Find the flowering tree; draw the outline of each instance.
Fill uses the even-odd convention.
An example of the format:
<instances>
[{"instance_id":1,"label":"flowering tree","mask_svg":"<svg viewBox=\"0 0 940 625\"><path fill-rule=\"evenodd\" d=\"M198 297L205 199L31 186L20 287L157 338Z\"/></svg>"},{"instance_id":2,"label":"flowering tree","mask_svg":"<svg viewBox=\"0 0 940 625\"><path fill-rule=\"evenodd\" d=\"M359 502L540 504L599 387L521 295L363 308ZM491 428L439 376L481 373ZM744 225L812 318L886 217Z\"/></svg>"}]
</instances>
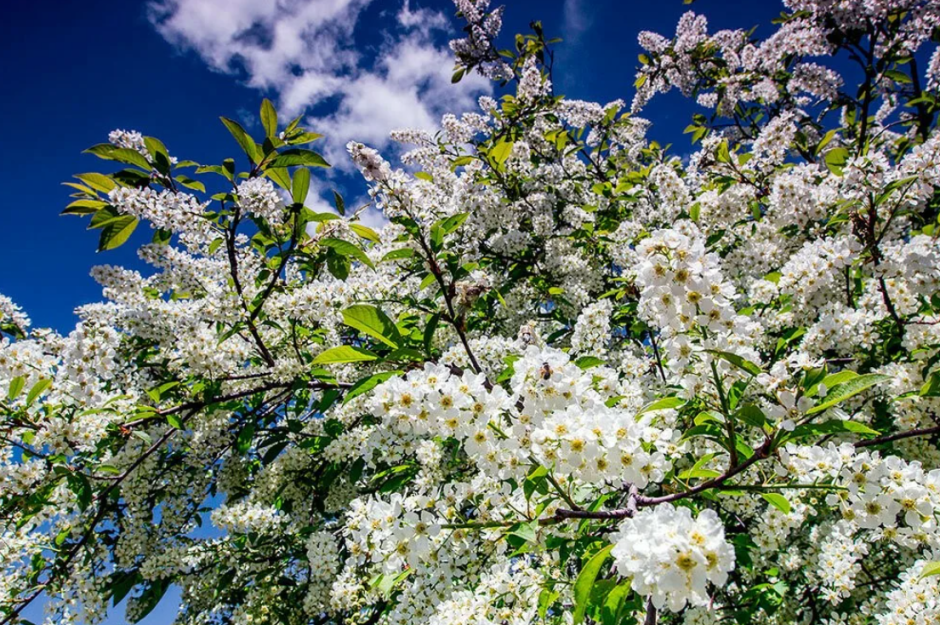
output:
<instances>
[{"instance_id":1,"label":"flowering tree","mask_svg":"<svg viewBox=\"0 0 940 625\"><path fill-rule=\"evenodd\" d=\"M475 70L503 83L513 95L480 99L480 113L444 117L439 135L401 131L396 138L414 146L396 170L374 150L353 142L348 150L389 224L376 232L336 197L336 215L306 208L311 168L328 165L306 145L319 137L293 121L283 128L269 101L260 109L265 135L260 143L234 121L222 120L245 155L210 167L174 159L159 140L120 130L89 152L115 165L111 174L79 174L68 214L90 215L104 251L123 244L141 221L154 229L153 241L139 249L150 275L107 265L93 269L107 301L78 309L82 321L67 337L36 329L9 299L0 299L0 431L2 435L0 624L19 623L25 606L42 596L51 622L95 623L125 597L132 623L149 612L173 583L183 589L179 623L458 624L718 622L937 623L940 618L940 240L939 52L940 4L929 0L787 0L775 33L761 42L745 31L708 32L705 17L686 14L672 39L645 32L633 108L565 99L552 92L550 48L538 23L508 51L495 47L501 13L483 0L456 0L467 37L453 43L459 78ZM646 137L648 124L638 115L650 99L675 87L707 108L688 128L697 151L682 161ZM850 88L831 59L858 79Z\"/></svg>"}]
</instances>

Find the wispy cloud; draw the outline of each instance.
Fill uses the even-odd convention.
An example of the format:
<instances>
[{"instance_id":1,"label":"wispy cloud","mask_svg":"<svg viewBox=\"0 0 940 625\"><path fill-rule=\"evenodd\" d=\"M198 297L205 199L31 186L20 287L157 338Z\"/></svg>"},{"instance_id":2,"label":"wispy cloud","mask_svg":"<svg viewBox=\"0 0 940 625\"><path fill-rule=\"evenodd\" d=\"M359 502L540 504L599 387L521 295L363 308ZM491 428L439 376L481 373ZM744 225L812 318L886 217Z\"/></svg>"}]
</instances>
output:
<instances>
[{"instance_id":1,"label":"wispy cloud","mask_svg":"<svg viewBox=\"0 0 940 625\"><path fill-rule=\"evenodd\" d=\"M593 14L589 9L589 3L584 0L565 0L563 7L564 33L566 42L573 43L577 43L590 28L593 22Z\"/></svg>"},{"instance_id":2,"label":"wispy cloud","mask_svg":"<svg viewBox=\"0 0 940 625\"><path fill-rule=\"evenodd\" d=\"M379 54L368 56L357 51L354 38L361 29L371 0L152 0L149 5L150 19L157 31L175 46L196 52L212 69L241 77L248 85L276 96L281 114L295 116L319 106L320 119L311 120L311 126L329 138L324 151L342 168L346 160L341 153L347 140L359 140L381 148L388 144L388 132L401 128L434 129L443 111L472 109L477 96L491 91L491 85L480 77L468 76L458 85L451 85L452 58L444 40L452 27L445 14L425 8L412 8L408 0L404 0L395 12L381 13Z\"/></svg>"}]
</instances>

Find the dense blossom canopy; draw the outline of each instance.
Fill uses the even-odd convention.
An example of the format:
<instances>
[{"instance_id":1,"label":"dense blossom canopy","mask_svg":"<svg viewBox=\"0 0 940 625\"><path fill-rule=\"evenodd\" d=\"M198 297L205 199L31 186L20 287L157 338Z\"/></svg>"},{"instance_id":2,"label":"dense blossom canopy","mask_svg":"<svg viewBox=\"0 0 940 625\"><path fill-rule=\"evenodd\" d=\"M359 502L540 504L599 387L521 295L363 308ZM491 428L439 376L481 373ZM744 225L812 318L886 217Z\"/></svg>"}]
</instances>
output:
<instances>
[{"instance_id":1,"label":"dense blossom canopy","mask_svg":"<svg viewBox=\"0 0 940 625\"><path fill-rule=\"evenodd\" d=\"M373 230L337 195L335 214L305 207L313 168L328 164L305 146L320 137L263 105L260 144L233 120L222 119L245 155L209 167L175 159L158 139L120 130L88 151L114 165L109 174L79 174L66 214L89 215L104 251L125 243L140 223L154 228L153 241L139 248L146 273L110 266L94 268L105 301L78 309L81 321L68 336L37 329L14 303L0 295L0 564L0 624L17 623L32 600L45 601L49 623L96 623L123 600L131 622L149 613L172 584L182 589L179 623L469 625L764 622L916 624L940 623L940 129L940 3L929 0L789 0L773 34L763 41L744 30L709 32L705 16L687 13L672 38L644 32L634 101L599 104L558 97L553 90L550 44L538 23L508 51L497 48L502 13L483 0L455 0L467 37L453 43L457 79L474 70L504 84L507 96L481 99L479 112L444 116L439 134L402 130L395 138L409 146L398 169L365 144L347 146L388 225ZM688 128L695 152L681 160L649 138L643 106L673 88L705 107Z\"/></svg>"}]
</instances>

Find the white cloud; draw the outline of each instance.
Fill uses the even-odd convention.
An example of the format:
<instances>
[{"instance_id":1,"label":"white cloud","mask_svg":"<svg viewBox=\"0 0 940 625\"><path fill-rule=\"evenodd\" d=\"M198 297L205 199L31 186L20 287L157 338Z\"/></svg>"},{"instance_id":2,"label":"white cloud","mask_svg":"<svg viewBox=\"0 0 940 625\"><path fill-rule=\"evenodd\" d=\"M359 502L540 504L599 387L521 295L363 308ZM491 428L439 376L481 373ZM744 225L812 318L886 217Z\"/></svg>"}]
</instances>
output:
<instances>
[{"instance_id":1,"label":"white cloud","mask_svg":"<svg viewBox=\"0 0 940 625\"><path fill-rule=\"evenodd\" d=\"M587 4L584 0L565 0L563 7L564 33L566 42L571 43L577 43L580 39L590 28L593 22L593 15L589 11Z\"/></svg>"},{"instance_id":2,"label":"white cloud","mask_svg":"<svg viewBox=\"0 0 940 625\"><path fill-rule=\"evenodd\" d=\"M471 109L478 94L491 92L491 84L476 76L467 76L459 85L451 85L453 58L439 36L452 28L444 13L411 6L409 0L404 0L396 13L384 13L383 34L378 54L372 59L358 52L353 42L371 0L152 0L149 6L150 21L164 38L180 48L193 50L214 70L242 76L248 85L276 95L280 111L285 117L307 112L319 104L333 108L324 118L308 120L310 126L328 137L322 148L335 165L348 169L348 160L342 154L344 143L354 139L381 148L388 144L388 132L399 128L434 129L442 113Z\"/></svg>"}]
</instances>

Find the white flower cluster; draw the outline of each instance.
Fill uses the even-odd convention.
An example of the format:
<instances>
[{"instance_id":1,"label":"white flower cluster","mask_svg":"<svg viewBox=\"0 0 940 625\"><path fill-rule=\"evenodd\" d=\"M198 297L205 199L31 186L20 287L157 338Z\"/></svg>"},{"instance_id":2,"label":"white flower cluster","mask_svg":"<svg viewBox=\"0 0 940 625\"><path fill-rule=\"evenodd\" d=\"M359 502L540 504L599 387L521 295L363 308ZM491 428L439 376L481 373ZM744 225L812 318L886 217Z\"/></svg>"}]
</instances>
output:
<instances>
[{"instance_id":1,"label":"white flower cluster","mask_svg":"<svg viewBox=\"0 0 940 625\"><path fill-rule=\"evenodd\" d=\"M360 170L367 181L374 182L381 182L386 180L391 174L391 170L389 164L381 157L377 151L362 144L355 142L349 142L346 147L353 161Z\"/></svg>"},{"instance_id":2,"label":"white flower cluster","mask_svg":"<svg viewBox=\"0 0 940 625\"><path fill-rule=\"evenodd\" d=\"M31 324L29 317L23 311L23 310L8 297L0 294L0 324L11 324L24 333L28 330Z\"/></svg>"},{"instance_id":3,"label":"white flower cluster","mask_svg":"<svg viewBox=\"0 0 940 625\"><path fill-rule=\"evenodd\" d=\"M607 344L610 333L610 317L614 308L609 300L602 300L583 309L575 325L571 340L571 353L579 355L590 355L602 358L607 352Z\"/></svg>"},{"instance_id":4,"label":"white flower cluster","mask_svg":"<svg viewBox=\"0 0 940 625\"><path fill-rule=\"evenodd\" d=\"M150 158L145 144L144 138L140 132L136 131L129 131L121 129L117 129L110 132L108 138L110 143L118 147L134 150L138 152L146 158Z\"/></svg>"},{"instance_id":5,"label":"white flower cluster","mask_svg":"<svg viewBox=\"0 0 940 625\"><path fill-rule=\"evenodd\" d=\"M940 575L925 576L927 561L921 560L901 574L898 588L888 593L885 613L877 615L878 624L883 625L906 625L911 623L926 624L940 621Z\"/></svg>"},{"instance_id":6,"label":"white flower cluster","mask_svg":"<svg viewBox=\"0 0 940 625\"><path fill-rule=\"evenodd\" d=\"M206 205L190 194L165 190L159 192L149 188L137 188L117 187L108 194L111 203L120 213L130 215L149 221L154 228L158 228L181 234L181 240L194 248L209 243L212 239L212 232L210 223L204 216Z\"/></svg>"},{"instance_id":7,"label":"white flower cluster","mask_svg":"<svg viewBox=\"0 0 940 625\"><path fill-rule=\"evenodd\" d=\"M611 553L621 575L632 578L632 586L639 594L652 600L654 606L678 612L687 606L704 606L709 604L708 581L721 588L735 565L734 549L725 539L723 523L714 511L705 508L694 518L690 509L664 504L643 510L622 522L617 533L610 537L614 545Z\"/></svg>"},{"instance_id":8,"label":"white flower cluster","mask_svg":"<svg viewBox=\"0 0 940 625\"><path fill-rule=\"evenodd\" d=\"M657 327L670 329L678 333L700 327L712 333L724 332L734 326L735 313L729 298L733 293L732 286L722 279L718 255L706 251L704 241L693 228L688 234L672 229L655 231L637 246L638 265L636 269L637 284L641 292L639 309L644 318Z\"/></svg>"},{"instance_id":9,"label":"white flower cluster","mask_svg":"<svg viewBox=\"0 0 940 625\"><path fill-rule=\"evenodd\" d=\"M283 199L279 195L272 182L266 178L260 177L246 179L238 185L237 192L239 204L245 212L263 219L273 225L282 223L285 218L285 208Z\"/></svg>"},{"instance_id":10,"label":"white flower cluster","mask_svg":"<svg viewBox=\"0 0 940 625\"><path fill-rule=\"evenodd\" d=\"M274 531L283 525L285 518L273 507L262 504L244 501L223 505L212 512L211 519L214 525L231 533L244 533L255 532L264 533Z\"/></svg>"}]
</instances>

